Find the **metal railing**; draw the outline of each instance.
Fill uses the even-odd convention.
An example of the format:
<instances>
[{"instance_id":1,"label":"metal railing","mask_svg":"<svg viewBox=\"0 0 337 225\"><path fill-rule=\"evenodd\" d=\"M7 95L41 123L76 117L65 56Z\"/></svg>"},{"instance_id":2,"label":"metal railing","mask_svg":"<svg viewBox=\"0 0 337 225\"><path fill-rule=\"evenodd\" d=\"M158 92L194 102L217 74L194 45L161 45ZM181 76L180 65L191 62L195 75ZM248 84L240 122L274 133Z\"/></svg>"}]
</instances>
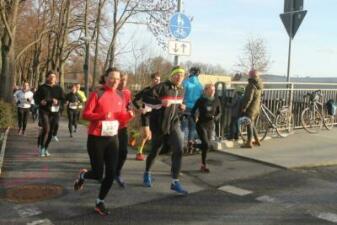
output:
<instances>
[{"instance_id":1,"label":"metal railing","mask_svg":"<svg viewBox=\"0 0 337 225\"><path fill-rule=\"evenodd\" d=\"M308 98L305 99L303 96L310 92L316 90L320 90L323 95L322 102L325 103L330 99L333 99L337 103L337 83L312 83L274 82L264 82L263 102L273 113L277 113L277 99L284 99L283 104L290 106L294 115L295 128L302 128L300 119L302 110L308 105ZM223 108L223 112L221 120L219 124L217 124L217 137L224 137L229 131L229 127L231 116L231 110L228 106L228 104L231 100L234 94L234 92L237 86L246 86L247 82L231 82L227 83L219 82L215 84L216 88L216 92L218 96L221 100ZM336 123L336 116L334 125Z\"/></svg>"}]
</instances>

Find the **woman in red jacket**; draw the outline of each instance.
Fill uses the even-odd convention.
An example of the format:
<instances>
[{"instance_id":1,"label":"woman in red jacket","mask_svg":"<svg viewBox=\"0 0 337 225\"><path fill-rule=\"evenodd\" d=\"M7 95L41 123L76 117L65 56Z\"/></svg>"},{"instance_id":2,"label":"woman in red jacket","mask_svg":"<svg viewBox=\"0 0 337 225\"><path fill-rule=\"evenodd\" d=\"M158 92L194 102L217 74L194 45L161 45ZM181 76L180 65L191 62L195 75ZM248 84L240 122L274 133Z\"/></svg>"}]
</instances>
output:
<instances>
[{"instance_id":1,"label":"woman in red jacket","mask_svg":"<svg viewBox=\"0 0 337 225\"><path fill-rule=\"evenodd\" d=\"M109 214L109 213L104 204L104 199L108 193L112 185L118 160L118 136L119 118L123 108L124 104L122 97L118 92L117 87L120 81L120 72L115 68L109 68L102 77L100 83L103 85L93 92L92 92L83 112L83 118L90 121L88 132L87 148L90 159L91 166L91 170L81 169L79 177L74 184L74 191L82 190L85 179L92 179L102 181L99 194L96 203L95 211L104 216ZM105 175L103 179L103 173L105 170Z\"/></svg>"}]
</instances>

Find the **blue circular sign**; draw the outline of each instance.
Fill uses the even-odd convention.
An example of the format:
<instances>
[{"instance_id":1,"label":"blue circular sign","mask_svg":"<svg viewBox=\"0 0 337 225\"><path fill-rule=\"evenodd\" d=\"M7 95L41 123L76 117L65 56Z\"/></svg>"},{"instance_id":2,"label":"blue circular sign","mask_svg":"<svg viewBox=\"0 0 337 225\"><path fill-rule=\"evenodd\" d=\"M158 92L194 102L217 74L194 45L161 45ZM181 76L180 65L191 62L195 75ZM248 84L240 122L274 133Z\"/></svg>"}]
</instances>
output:
<instances>
[{"instance_id":1,"label":"blue circular sign","mask_svg":"<svg viewBox=\"0 0 337 225\"><path fill-rule=\"evenodd\" d=\"M191 23L189 18L185 15L181 13L176 13L171 17L169 25L170 32L172 35L174 37L178 39L184 39L189 36L189 35L191 32Z\"/></svg>"}]
</instances>

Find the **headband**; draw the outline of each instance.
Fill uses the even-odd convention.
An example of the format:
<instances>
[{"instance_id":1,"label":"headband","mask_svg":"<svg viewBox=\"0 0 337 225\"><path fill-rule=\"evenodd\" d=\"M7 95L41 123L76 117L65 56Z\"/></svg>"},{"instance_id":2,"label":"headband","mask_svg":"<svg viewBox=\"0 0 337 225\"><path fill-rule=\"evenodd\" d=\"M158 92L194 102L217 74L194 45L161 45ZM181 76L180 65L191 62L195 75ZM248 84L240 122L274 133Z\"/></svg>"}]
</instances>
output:
<instances>
[{"instance_id":1,"label":"headband","mask_svg":"<svg viewBox=\"0 0 337 225\"><path fill-rule=\"evenodd\" d=\"M176 68L178 69L174 69L171 73L170 76L172 76L176 74L177 73L185 73L185 70L182 68Z\"/></svg>"}]
</instances>

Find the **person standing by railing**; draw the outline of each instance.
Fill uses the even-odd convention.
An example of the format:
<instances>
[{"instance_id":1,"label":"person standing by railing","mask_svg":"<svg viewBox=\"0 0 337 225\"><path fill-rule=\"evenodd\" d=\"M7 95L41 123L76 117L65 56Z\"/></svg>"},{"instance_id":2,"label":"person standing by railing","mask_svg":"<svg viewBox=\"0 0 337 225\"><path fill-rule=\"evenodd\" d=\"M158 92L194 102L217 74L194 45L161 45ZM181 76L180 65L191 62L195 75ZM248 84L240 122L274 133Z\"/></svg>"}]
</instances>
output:
<instances>
[{"instance_id":1,"label":"person standing by railing","mask_svg":"<svg viewBox=\"0 0 337 225\"><path fill-rule=\"evenodd\" d=\"M249 76L248 81L248 83L245 89L245 93L242 101L241 112L244 116L246 116L251 119L251 123L247 125L247 136L248 134L247 142L240 147L245 148L252 148L254 144L260 146L260 142L258 138L257 133L255 126L256 120L257 119L260 112L261 100L261 98L263 90L263 85L262 81L259 77L259 73L255 69L251 69L253 70L250 70L248 76ZM254 136L255 141L253 144L252 138Z\"/></svg>"}]
</instances>

